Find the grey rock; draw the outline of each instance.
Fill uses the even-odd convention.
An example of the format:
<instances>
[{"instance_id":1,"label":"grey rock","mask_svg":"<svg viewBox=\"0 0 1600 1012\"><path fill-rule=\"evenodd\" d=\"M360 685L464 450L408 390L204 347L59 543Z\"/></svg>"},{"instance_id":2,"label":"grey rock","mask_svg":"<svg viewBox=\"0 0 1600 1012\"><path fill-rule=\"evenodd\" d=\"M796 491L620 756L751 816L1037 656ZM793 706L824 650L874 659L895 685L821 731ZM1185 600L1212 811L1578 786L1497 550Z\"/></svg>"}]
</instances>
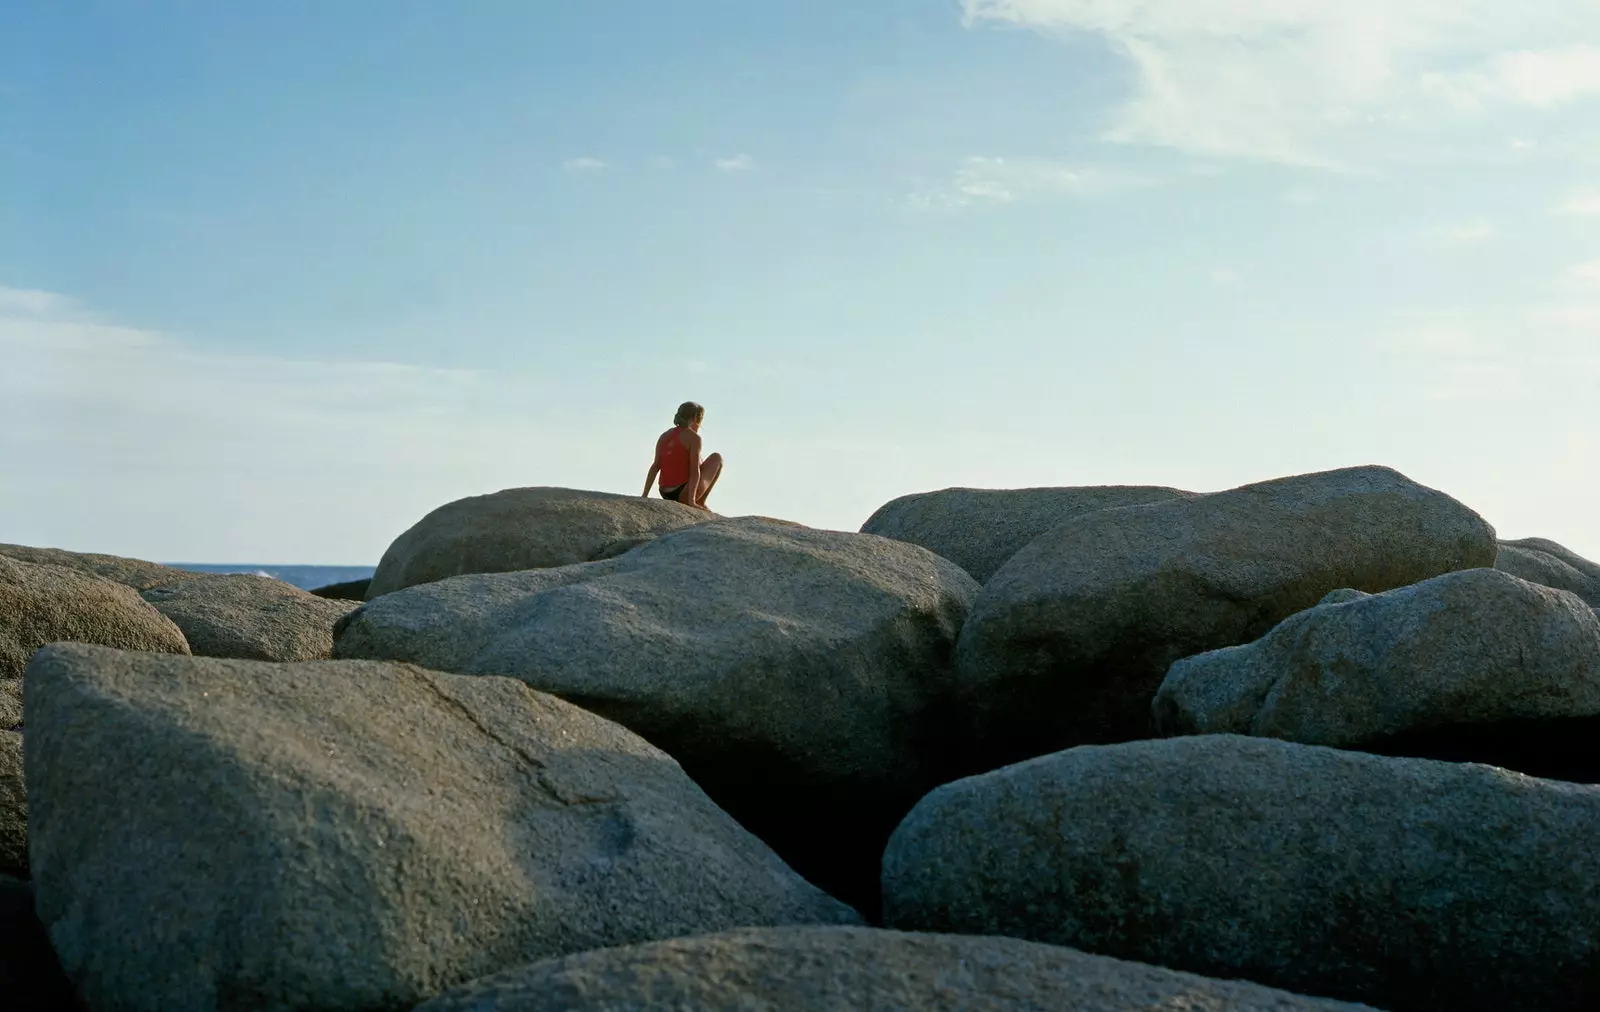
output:
<instances>
[{"instance_id":1,"label":"grey rock","mask_svg":"<svg viewBox=\"0 0 1600 1012\"><path fill-rule=\"evenodd\" d=\"M0 679L20 678L33 651L49 643L64 641L95 643L127 649L185 654L190 650L180 630L127 586L70 569L46 564L33 564L0 555Z\"/></svg>"},{"instance_id":2,"label":"grey rock","mask_svg":"<svg viewBox=\"0 0 1600 1012\"><path fill-rule=\"evenodd\" d=\"M23 690L21 677L14 678L0 677L0 730L15 730L21 728L23 721L23 711L22 706Z\"/></svg>"},{"instance_id":3,"label":"grey rock","mask_svg":"<svg viewBox=\"0 0 1600 1012\"><path fill-rule=\"evenodd\" d=\"M1600 609L1600 565L1582 557L1553 541L1538 537L1513 541L1501 541L1495 567L1525 580L1576 594L1591 607Z\"/></svg>"},{"instance_id":4,"label":"grey rock","mask_svg":"<svg viewBox=\"0 0 1600 1012\"><path fill-rule=\"evenodd\" d=\"M1562 1012L1596 1007L1600 951L1600 860L1600 789L1532 778L1487 766L1391 758L1240 736L1199 736L1074 749L940 787L921 802L894 833L884 858L885 918L891 928L1021 937L1218 977L1239 977L1282 988L1403 1010Z\"/></svg>"},{"instance_id":5,"label":"grey rock","mask_svg":"<svg viewBox=\"0 0 1600 1012\"><path fill-rule=\"evenodd\" d=\"M310 593L319 597L335 600L363 601L366 597L371 583L370 578L325 585L311 590Z\"/></svg>"},{"instance_id":6,"label":"grey rock","mask_svg":"<svg viewBox=\"0 0 1600 1012\"><path fill-rule=\"evenodd\" d=\"M416 1012L747 1012L753 1010L892 1012L915 1010L966 1012L1356 1012L1367 1007L1297 996L1243 982L1226 982L1015 939L905 933L861 928L782 927L736 931L577 954L492 976L452 991L419 1007Z\"/></svg>"},{"instance_id":7,"label":"grey rock","mask_svg":"<svg viewBox=\"0 0 1600 1012\"><path fill-rule=\"evenodd\" d=\"M1318 602L1318 606L1341 604L1363 599L1372 595L1349 587L1331 591Z\"/></svg>"},{"instance_id":8,"label":"grey rock","mask_svg":"<svg viewBox=\"0 0 1600 1012\"><path fill-rule=\"evenodd\" d=\"M102 554L73 552L61 549L0 544L0 556L35 564L57 566L141 590L190 578L194 573L142 560Z\"/></svg>"},{"instance_id":9,"label":"grey rock","mask_svg":"<svg viewBox=\"0 0 1600 1012\"><path fill-rule=\"evenodd\" d=\"M0 994L5 1012L79 1012L82 1008L52 949L47 934L35 915L32 887L26 882L0 874Z\"/></svg>"},{"instance_id":10,"label":"grey rock","mask_svg":"<svg viewBox=\"0 0 1600 1012\"><path fill-rule=\"evenodd\" d=\"M1205 653L1174 663L1153 703L1157 727L1165 734L1239 733L1335 747L1357 747L1389 737L1451 725L1600 716L1600 616L1575 595L1532 584L1492 568L1458 572L1344 604L1314 608L1290 617L1254 643Z\"/></svg>"},{"instance_id":11,"label":"grey rock","mask_svg":"<svg viewBox=\"0 0 1600 1012\"><path fill-rule=\"evenodd\" d=\"M359 1010L404 1008L470 979L553 955L742 926L798 922L856 923L855 913L802 880L707 798L668 756L616 725L509 679L455 677L402 665L365 662L284 664L159 656L64 644L41 650L27 669L25 767L31 819L31 869L40 917L67 972L91 1007L124 1010Z\"/></svg>"},{"instance_id":12,"label":"grey rock","mask_svg":"<svg viewBox=\"0 0 1600 1012\"><path fill-rule=\"evenodd\" d=\"M378 597L345 620L336 635L335 657L402 660L457 673L509 675L624 724L673 755L712 797L810 879L865 909L875 905L878 860L890 830L923 792L945 779L954 640L979 587L960 567L924 549L883 538L742 518L716 521L665 535L616 559L556 569L461 577Z\"/></svg>"},{"instance_id":13,"label":"grey rock","mask_svg":"<svg viewBox=\"0 0 1600 1012\"><path fill-rule=\"evenodd\" d=\"M986 585L959 638L957 661L975 725L974 770L1078 745L1144 738L1151 734L1150 701L1171 664L1182 657L1256 639L1289 615L1313 606L1333 589L1379 592L1459 569L1491 565L1497 548L1492 528L1472 510L1387 468L1365 467L1274 480L1218 493L1088 513L1067 522L1019 551Z\"/></svg>"},{"instance_id":14,"label":"grey rock","mask_svg":"<svg viewBox=\"0 0 1600 1012\"><path fill-rule=\"evenodd\" d=\"M367 592L367 600L408 587L465 574L506 572L562 566L589 561L619 550L618 542L634 542L714 519L716 515L667 500L552 487L507 489L497 493L458 500L435 509L394 541L381 559Z\"/></svg>"},{"instance_id":15,"label":"grey rock","mask_svg":"<svg viewBox=\"0 0 1600 1012\"><path fill-rule=\"evenodd\" d=\"M195 656L273 661L301 661L325 659L331 655L334 624L359 605L354 601L325 599L276 579L247 574L206 575L144 591L142 597L179 626Z\"/></svg>"},{"instance_id":16,"label":"grey rock","mask_svg":"<svg viewBox=\"0 0 1600 1012\"><path fill-rule=\"evenodd\" d=\"M904 496L881 506L860 529L865 532L919 545L959 564L981 583L986 582L1001 566L1026 545L1073 517L1097 510L1169 500L1193 495L1177 489L1151 486L1088 486L1003 489L952 488Z\"/></svg>"},{"instance_id":17,"label":"grey rock","mask_svg":"<svg viewBox=\"0 0 1600 1012\"><path fill-rule=\"evenodd\" d=\"M23 738L21 733L4 729L0 734L0 874L24 879L28 878L28 812L23 772Z\"/></svg>"}]
</instances>

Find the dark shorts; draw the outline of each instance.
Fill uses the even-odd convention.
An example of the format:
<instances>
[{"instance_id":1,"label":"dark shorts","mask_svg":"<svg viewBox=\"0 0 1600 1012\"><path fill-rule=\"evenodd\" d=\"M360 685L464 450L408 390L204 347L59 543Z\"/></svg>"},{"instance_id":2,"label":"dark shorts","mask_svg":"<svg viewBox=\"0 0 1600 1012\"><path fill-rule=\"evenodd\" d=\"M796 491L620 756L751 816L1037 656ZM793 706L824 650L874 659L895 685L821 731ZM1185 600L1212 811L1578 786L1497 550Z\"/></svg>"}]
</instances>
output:
<instances>
[{"instance_id":1,"label":"dark shorts","mask_svg":"<svg viewBox=\"0 0 1600 1012\"><path fill-rule=\"evenodd\" d=\"M687 482L671 488L661 487L660 494L663 499L675 501L680 501L679 496L687 486Z\"/></svg>"}]
</instances>

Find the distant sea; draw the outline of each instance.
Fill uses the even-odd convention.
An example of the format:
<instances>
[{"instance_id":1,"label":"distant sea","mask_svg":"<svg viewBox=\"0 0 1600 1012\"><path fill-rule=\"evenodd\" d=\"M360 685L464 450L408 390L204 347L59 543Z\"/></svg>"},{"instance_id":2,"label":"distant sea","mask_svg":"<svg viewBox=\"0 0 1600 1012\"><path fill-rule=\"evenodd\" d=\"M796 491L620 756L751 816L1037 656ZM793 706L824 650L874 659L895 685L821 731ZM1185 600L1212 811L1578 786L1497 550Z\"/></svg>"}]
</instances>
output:
<instances>
[{"instance_id":1,"label":"distant sea","mask_svg":"<svg viewBox=\"0 0 1600 1012\"><path fill-rule=\"evenodd\" d=\"M246 573L277 579L303 589L310 590L332 584L370 578L375 571L375 567L369 566L215 564L164 563L173 568L196 572L220 574Z\"/></svg>"}]
</instances>

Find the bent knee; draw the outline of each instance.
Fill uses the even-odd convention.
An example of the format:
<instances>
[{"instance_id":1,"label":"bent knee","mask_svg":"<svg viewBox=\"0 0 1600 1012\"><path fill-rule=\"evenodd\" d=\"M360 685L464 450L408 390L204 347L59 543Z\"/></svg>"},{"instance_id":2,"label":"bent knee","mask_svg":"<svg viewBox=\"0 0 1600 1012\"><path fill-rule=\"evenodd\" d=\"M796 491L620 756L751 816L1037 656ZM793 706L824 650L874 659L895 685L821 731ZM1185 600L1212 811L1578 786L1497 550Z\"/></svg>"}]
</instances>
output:
<instances>
[{"instance_id":1,"label":"bent knee","mask_svg":"<svg viewBox=\"0 0 1600 1012\"><path fill-rule=\"evenodd\" d=\"M715 452L706 457L703 462L703 466L708 465L719 467L723 464L723 456L719 453Z\"/></svg>"}]
</instances>

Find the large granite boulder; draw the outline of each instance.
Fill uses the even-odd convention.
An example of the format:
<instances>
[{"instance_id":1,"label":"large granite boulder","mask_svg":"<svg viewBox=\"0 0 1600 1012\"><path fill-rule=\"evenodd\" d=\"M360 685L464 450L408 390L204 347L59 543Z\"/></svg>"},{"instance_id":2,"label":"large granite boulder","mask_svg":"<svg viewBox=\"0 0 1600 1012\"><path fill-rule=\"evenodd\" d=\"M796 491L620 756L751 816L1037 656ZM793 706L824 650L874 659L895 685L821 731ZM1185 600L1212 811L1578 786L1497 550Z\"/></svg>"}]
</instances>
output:
<instances>
[{"instance_id":1,"label":"large granite boulder","mask_svg":"<svg viewBox=\"0 0 1600 1012\"><path fill-rule=\"evenodd\" d=\"M12 678L0 677L0 730L15 730L20 728L23 722L22 699L22 678Z\"/></svg>"},{"instance_id":2,"label":"large granite boulder","mask_svg":"<svg viewBox=\"0 0 1600 1012\"><path fill-rule=\"evenodd\" d=\"M1243 982L1227 982L1016 939L906 933L850 927L784 927L748 929L577 954L498 974L454 990L419 1007L416 1012L710 1012L781 1010L785 1012L905 1012L909 1010L961 1012L1191 1012L1355 1012L1366 1007L1301 997Z\"/></svg>"},{"instance_id":3,"label":"large granite boulder","mask_svg":"<svg viewBox=\"0 0 1600 1012\"><path fill-rule=\"evenodd\" d=\"M504 572L557 567L594 560L667 532L715 519L716 514L662 499L551 487L517 488L451 502L432 511L393 542L382 558L367 590L367 600L402 589L463 574Z\"/></svg>"},{"instance_id":4,"label":"large granite boulder","mask_svg":"<svg viewBox=\"0 0 1600 1012\"><path fill-rule=\"evenodd\" d=\"M359 605L355 602L325 599L276 579L248 574L205 575L145 590L141 596L180 628L195 656L273 661L306 661L330 657L335 623Z\"/></svg>"},{"instance_id":5,"label":"large granite boulder","mask_svg":"<svg viewBox=\"0 0 1600 1012\"><path fill-rule=\"evenodd\" d=\"M284 664L159 656L60 644L38 652L26 675L26 774L31 820L31 868L39 913L68 974L92 1007L125 1010L399 1010L471 978L569 952L752 925L858 922L855 913L807 883L711 802L670 758L625 729L510 679L455 677L403 665L364 662Z\"/></svg>"},{"instance_id":6,"label":"large granite boulder","mask_svg":"<svg viewBox=\"0 0 1600 1012\"><path fill-rule=\"evenodd\" d=\"M177 627L127 586L73 570L52 565L28 563L0 555L0 679L20 678L33 651L49 643L65 641L101 644L125 649L180 654L190 653L187 642Z\"/></svg>"},{"instance_id":7,"label":"large granite boulder","mask_svg":"<svg viewBox=\"0 0 1600 1012\"><path fill-rule=\"evenodd\" d=\"M881 847L901 815L946 774L954 641L979 586L955 564L919 547L868 535L822 531L752 519L718 520L666 535L612 560L556 569L457 578L375 598L345 620L336 636L335 656L403 660L450 672L509 675L624 724L673 755L712 797L810 879L864 908L874 905Z\"/></svg>"},{"instance_id":8,"label":"large granite boulder","mask_svg":"<svg viewBox=\"0 0 1600 1012\"><path fill-rule=\"evenodd\" d=\"M1078 748L946 785L924 798L896 831L884 857L884 901L887 926L905 929L1015 936L1214 976L1243 978L1293 991L1367 1002L1385 1009L1500 1012L1592 1009L1600 999L1600 848L1600 789L1527 777L1488 766L1389 758L1265 739L1219 735Z\"/></svg>"},{"instance_id":9,"label":"large granite boulder","mask_svg":"<svg viewBox=\"0 0 1600 1012\"><path fill-rule=\"evenodd\" d=\"M981 583L986 582L1005 562L1032 541L1070 519L1097 510L1169 500L1193 495L1177 489L1151 486L1090 486L1005 489L951 488L899 497L879 508L860 529L864 532L917 544L959 564Z\"/></svg>"},{"instance_id":10,"label":"large granite boulder","mask_svg":"<svg viewBox=\"0 0 1600 1012\"><path fill-rule=\"evenodd\" d=\"M29 883L0 874L0 1006L7 1012L81 1012L82 1008L52 949L47 934L35 915L33 892Z\"/></svg>"},{"instance_id":11,"label":"large granite boulder","mask_svg":"<svg viewBox=\"0 0 1600 1012\"><path fill-rule=\"evenodd\" d=\"M28 854L27 850L28 816L23 767L23 738L21 733L9 730L0 730L0 874L28 879Z\"/></svg>"},{"instance_id":12,"label":"large granite boulder","mask_svg":"<svg viewBox=\"0 0 1600 1012\"><path fill-rule=\"evenodd\" d=\"M1150 701L1171 663L1187 655L1253 640L1338 587L1378 592L1460 569L1492 565L1497 548L1491 526L1468 508L1387 468L1363 467L1275 480L1218 493L1095 512L1068 521L1021 550L989 580L960 636L957 660L975 726L974 770L1086 743L1107 743L1151 736Z\"/></svg>"},{"instance_id":13,"label":"large granite boulder","mask_svg":"<svg viewBox=\"0 0 1600 1012\"><path fill-rule=\"evenodd\" d=\"M1450 574L1385 593L1313 608L1290 617L1254 643L1209 652L1175 662L1155 697L1153 715L1163 734L1239 733L1328 746L1387 752L1429 747L1456 735L1470 758L1544 776L1590 779L1600 774L1593 743L1600 716L1600 616L1575 595L1530 583L1494 569L1474 569Z\"/></svg>"},{"instance_id":14,"label":"large granite boulder","mask_svg":"<svg viewBox=\"0 0 1600 1012\"><path fill-rule=\"evenodd\" d=\"M1495 567L1525 580L1576 594L1592 607L1600 610L1600 565L1580 556L1556 542L1540 538L1530 538L1513 541L1501 541Z\"/></svg>"},{"instance_id":15,"label":"large granite boulder","mask_svg":"<svg viewBox=\"0 0 1600 1012\"><path fill-rule=\"evenodd\" d=\"M0 544L0 556L34 564L57 566L141 590L190 578L194 573L142 560L102 554L73 552L61 549Z\"/></svg>"}]
</instances>

